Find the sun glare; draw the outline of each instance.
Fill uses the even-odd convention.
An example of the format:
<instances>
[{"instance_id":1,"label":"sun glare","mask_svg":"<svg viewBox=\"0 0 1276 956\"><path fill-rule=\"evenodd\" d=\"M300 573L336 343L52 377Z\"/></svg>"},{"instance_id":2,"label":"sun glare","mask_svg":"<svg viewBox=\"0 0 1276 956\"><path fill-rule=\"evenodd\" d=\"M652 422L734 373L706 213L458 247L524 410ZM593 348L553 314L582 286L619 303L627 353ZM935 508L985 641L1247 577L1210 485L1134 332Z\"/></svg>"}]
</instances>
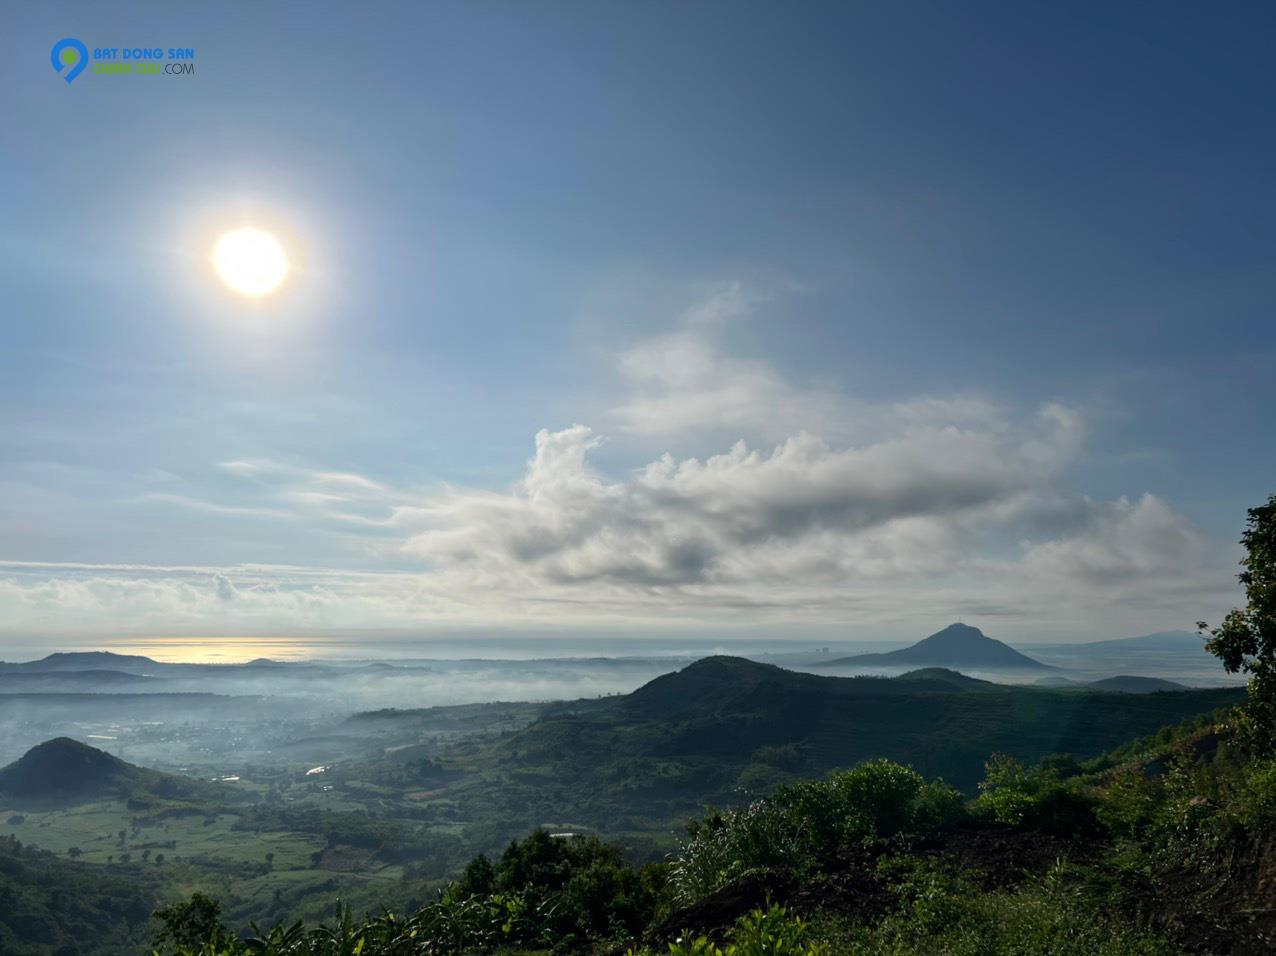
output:
<instances>
[{"instance_id":1,"label":"sun glare","mask_svg":"<svg viewBox=\"0 0 1276 956\"><path fill-rule=\"evenodd\" d=\"M246 296L257 297L268 294L279 288L289 272L289 262L281 245L271 234L252 227L245 227L230 231L221 236L214 247L212 261L219 276L231 289Z\"/></svg>"}]
</instances>

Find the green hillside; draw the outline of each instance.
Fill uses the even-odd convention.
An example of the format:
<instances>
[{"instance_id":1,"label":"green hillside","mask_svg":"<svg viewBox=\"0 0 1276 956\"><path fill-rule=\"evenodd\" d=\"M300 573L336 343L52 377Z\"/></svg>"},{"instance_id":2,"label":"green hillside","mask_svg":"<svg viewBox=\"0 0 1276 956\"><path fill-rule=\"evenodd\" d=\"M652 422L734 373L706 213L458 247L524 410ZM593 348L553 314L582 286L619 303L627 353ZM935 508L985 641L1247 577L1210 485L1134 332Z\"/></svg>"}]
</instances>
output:
<instances>
[{"instance_id":1,"label":"green hillside","mask_svg":"<svg viewBox=\"0 0 1276 956\"><path fill-rule=\"evenodd\" d=\"M133 954L146 951L149 917L161 897L161 873L104 873L100 867L66 860L8 837L0 837L0 952L8 956L40 956L51 953Z\"/></svg>"},{"instance_id":2,"label":"green hillside","mask_svg":"<svg viewBox=\"0 0 1276 956\"><path fill-rule=\"evenodd\" d=\"M1227 723L1199 719L1085 763L1053 759L1031 767L999 754L989 759L975 800L901 765L880 759L782 789L763 800L695 820L669 861L632 866L621 847L591 838L557 838L542 830L512 842L496 858L475 857L458 879L414 912L359 916L346 910L320 928L278 925L243 941L222 924L216 902L202 896L161 912L160 952L182 956L416 956L595 954L702 956L1165 956L1190 953L1267 954L1276 943L1276 761L1253 754Z\"/></svg>"},{"instance_id":3,"label":"green hillside","mask_svg":"<svg viewBox=\"0 0 1276 956\"><path fill-rule=\"evenodd\" d=\"M998 750L1027 761L1058 752L1090 757L1171 723L1242 701L1242 689L1197 690L1170 695L1080 694L1045 688L995 685L936 668L894 678L840 678L798 673L737 658L713 657L698 662L585 713L548 716L495 744L488 761L507 769L545 767L540 773L594 781L588 791L594 799L607 792L610 779L624 777L623 792L630 805L646 796L669 803L668 810L726 800L736 786L826 771L877 756L905 762L928 775L940 776L972 794L988 753Z\"/></svg>"},{"instance_id":4,"label":"green hillside","mask_svg":"<svg viewBox=\"0 0 1276 956\"><path fill-rule=\"evenodd\" d=\"M12 764L0 769L0 795L18 803L56 804L96 798L111 797L137 802L206 800L233 802L243 798L233 790L204 782L134 766L105 752L70 738L60 737L37 745Z\"/></svg>"}]
</instances>

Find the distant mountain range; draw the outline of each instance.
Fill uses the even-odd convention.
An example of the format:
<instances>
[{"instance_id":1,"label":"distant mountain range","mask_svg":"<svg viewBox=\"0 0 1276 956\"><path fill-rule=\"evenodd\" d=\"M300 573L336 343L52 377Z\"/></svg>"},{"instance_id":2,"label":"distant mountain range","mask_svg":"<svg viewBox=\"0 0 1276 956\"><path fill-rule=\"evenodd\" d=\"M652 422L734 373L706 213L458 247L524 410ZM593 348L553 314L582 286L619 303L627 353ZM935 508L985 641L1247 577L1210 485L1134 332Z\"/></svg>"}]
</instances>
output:
<instances>
[{"instance_id":1,"label":"distant mountain range","mask_svg":"<svg viewBox=\"0 0 1276 956\"><path fill-rule=\"evenodd\" d=\"M1168 631L1127 638L1089 642L1077 645L1076 648L1092 651L1127 651L1157 653L1179 653L1190 652L1205 653L1204 648L1205 639L1199 634L1187 631Z\"/></svg>"},{"instance_id":2,"label":"distant mountain range","mask_svg":"<svg viewBox=\"0 0 1276 956\"><path fill-rule=\"evenodd\" d=\"M91 652L55 652L39 660L13 663L0 661L0 673L13 672L101 671L111 671L136 675L151 672L162 665L148 657L132 655L122 655L111 652L95 651Z\"/></svg>"},{"instance_id":3,"label":"distant mountain range","mask_svg":"<svg viewBox=\"0 0 1276 956\"><path fill-rule=\"evenodd\" d=\"M876 667L907 666L989 670L1035 670L1048 671L1057 669L1024 655L1003 642L987 637L980 629L960 623L955 623L907 648L890 652L857 655L821 662L820 666L869 666Z\"/></svg>"},{"instance_id":4,"label":"distant mountain range","mask_svg":"<svg viewBox=\"0 0 1276 956\"><path fill-rule=\"evenodd\" d=\"M148 679L157 681L170 678L267 676L314 677L341 675L362 671L393 675L429 672L429 667L391 664L383 662L322 663L306 661L278 661L266 658L259 658L243 663L182 663L162 662L140 655L123 655L102 651L85 652L57 652L38 660L22 662L0 662L0 681L20 675L94 675L93 679L100 683L115 681Z\"/></svg>"},{"instance_id":5,"label":"distant mountain range","mask_svg":"<svg viewBox=\"0 0 1276 956\"><path fill-rule=\"evenodd\" d=\"M1036 682L1036 686L1054 688L1072 688L1110 692L1139 694L1186 691L1192 689L1183 684L1160 678L1129 675L1118 675L1113 677L1088 682L1059 677L1042 678Z\"/></svg>"}]
</instances>

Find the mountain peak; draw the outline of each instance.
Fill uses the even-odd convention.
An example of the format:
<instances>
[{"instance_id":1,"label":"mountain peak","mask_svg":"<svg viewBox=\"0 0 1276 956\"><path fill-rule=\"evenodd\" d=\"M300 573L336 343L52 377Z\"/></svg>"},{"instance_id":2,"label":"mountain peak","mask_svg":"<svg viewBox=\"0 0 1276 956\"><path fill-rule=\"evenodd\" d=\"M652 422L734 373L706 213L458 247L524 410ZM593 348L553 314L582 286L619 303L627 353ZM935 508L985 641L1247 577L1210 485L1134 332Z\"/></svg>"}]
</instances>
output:
<instances>
[{"instance_id":1,"label":"mountain peak","mask_svg":"<svg viewBox=\"0 0 1276 956\"><path fill-rule=\"evenodd\" d=\"M904 649L888 653L859 655L828 662L833 665L857 665L880 666L917 665L927 667L1003 669L1030 669L1049 670L1053 668L1038 662L1000 641L988 637L978 628L958 621Z\"/></svg>"},{"instance_id":2,"label":"mountain peak","mask_svg":"<svg viewBox=\"0 0 1276 956\"><path fill-rule=\"evenodd\" d=\"M981 630L977 627L959 621L951 624L942 629L933 636L938 636L944 634L959 634L976 635L981 637L985 636Z\"/></svg>"},{"instance_id":3,"label":"mountain peak","mask_svg":"<svg viewBox=\"0 0 1276 956\"><path fill-rule=\"evenodd\" d=\"M999 643L988 637L977 627L956 622L925 638L915 646L926 645L972 646L979 645L985 642Z\"/></svg>"},{"instance_id":4,"label":"mountain peak","mask_svg":"<svg viewBox=\"0 0 1276 956\"><path fill-rule=\"evenodd\" d=\"M721 704L743 694L769 680L792 679L796 676L773 665L731 656L717 655L698 660L677 671L657 677L625 697L625 706L636 711L667 714L693 710L712 704Z\"/></svg>"},{"instance_id":5,"label":"mountain peak","mask_svg":"<svg viewBox=\"0 0 1276 956\"><path fill-rule=\"evenodd\" d=\"M218 785L136 766L106 752L71 738L58 737L34 746L16 761L0 769L0 793L42 804L78 801L106 796L131 797L143 794L155 799L186 800L207 797L242 799L239 795Z\"/></svg>"},{"instance_id":6,"label":"mountain peak","mask_svg":"<svg viewBox=\"0 0 1276 956\"><path fill-rule=\"evenodd\" d=\"M926 641L938 640L949 641L966 641L991 640L977 627L960 622L955 622L924 639Z\"/></svg>"},{"instance_id":7,"label":"mountain peak","mask_svg":"<svg viewBox=\"0 0 1276 956\"><path fill-rule=\"evenodd\" d=\"M15 762L0 770L0 791L23 795L38 795L56 792L80 792L97 790L131 776L135 768L116 757L74 739L60 736L34 746Z\"/></svg>"}]
</instances>

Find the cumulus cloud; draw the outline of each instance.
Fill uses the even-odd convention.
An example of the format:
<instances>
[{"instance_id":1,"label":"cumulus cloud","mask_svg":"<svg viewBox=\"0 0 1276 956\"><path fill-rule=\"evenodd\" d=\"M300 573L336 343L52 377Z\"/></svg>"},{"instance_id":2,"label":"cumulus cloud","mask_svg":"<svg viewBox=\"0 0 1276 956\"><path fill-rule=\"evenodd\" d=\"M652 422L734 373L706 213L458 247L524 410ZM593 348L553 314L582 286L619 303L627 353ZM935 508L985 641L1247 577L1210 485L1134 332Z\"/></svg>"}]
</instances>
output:
<instances>
[{"instance_id":1,"label":"cumulus cloud","mask_svg":"<svg viewBox=\"0 0 1276 956\"><path fill-rule=\"evenodd\" d=\"M1045 578L1073 581L1095 588L1120 588L1128 581L1155 578L1174 581L1183 569L1192 567L1204 553L1204 541L1166 502L1149 493L1134 502L1124 498L1108 503L1089 503L1085 524L1075 534L1056 540L1045 541L1028 547L1022 562L1029 573Z\"/></svg>"},{"instance_id":2,"label":"cumulus cloud","mask_svg":"<svg viewBox=\"0 0 1276 956\"><path fill-rule=\"evenodd\" d=\"M623 473L604 473L594 463L603 438L587 425L541 430L520 478L504 490L452 487L413 492L356 472L258 459L223 462L218 470L252 489L253 495L225 503L168 491L149 500L232 517L329 527L359 555L389 557L418 570L388 572L254 565L219 568L0 562L0 604L12 628L69 627L114 620L130 627L244 627L271 628L426 627L436 623L576 623L602 626L718 622L797 626L977 616L1106 626L1167 626L1196 619L1225 603L1231 579L1210 547L1166 501L1151 494L1103 502L1069 491L1064 478L1085 453L1086 419L1077 409L1056 402L1027 413L974 395L924 396L876 405L829 387L796 384L769 363L723 352L722 328L747 318L758 297L731 284L687 312L672 332L632 346L617 358L626 394L613 411L614 438L697 437L705 454L678 459L667 453Z\"/></svg>"},{"instance_id":3,"label":"cumulus cloud","mask_svg":"<svg viewBox=\"0 0 1276 956\"><path fill-rule=\"evenodd\" d=\"M830 580L838 576L871 576L934 568L958 555L967 536L964 529L984 516L988 520L1047 478L1073 439L1069 420L1048 409L1040 429L1024 435L991 433L950 427L914 431L906 436L861 447L836 449L813 435L799 434L764 452L740 442L722 455L677 461L667 454L623 481L608 481L591 469L587 457L598 441L585 425L537 435L536 452L518 489L506 495L452 491L435 501L431 510L438 527L413 536L404 547L439 568L468 562L555 582L603 581L652 587L715 584L745 585L760 576L772 579L791 574Z\"/></svg>"},{"instance_id":4,"label":"cumulus cloud","mask_svg":"<svg viewBox=\"0 0 1276 956\"><path fill-rule=\"evenodd\" d=\"M913 605L922 595L947 601L1028 604L1048 596L1061 607L1102 583L1106 594L1164 594L1166 582L1202 581L1203 544L1182 518L1156 497L1102 504L1053 488L1052 481L1079 448L1080 419L1067 409L1048 405L1032 429L1005 432L936 427L860 447L838 449L811 435L798 435L765 452L741 444L705 460L663 457L621 480L609 480L590 468L589 456L599 439L585 426L540 433L522 483L507 494L450 489L427 508L434 527L410 537L404 547L444 576L470 571L472 580L505 594L534 589L540 600L581 600L603 595L641 607L737 608L755 601L802 613L842 614L855 605L882 613L893 600ZM1022 536L1018 554L997 558L986 553L990 538ZM945 590L959 580L968 593L958 599Z\"/></svg>"}]
</instances>

